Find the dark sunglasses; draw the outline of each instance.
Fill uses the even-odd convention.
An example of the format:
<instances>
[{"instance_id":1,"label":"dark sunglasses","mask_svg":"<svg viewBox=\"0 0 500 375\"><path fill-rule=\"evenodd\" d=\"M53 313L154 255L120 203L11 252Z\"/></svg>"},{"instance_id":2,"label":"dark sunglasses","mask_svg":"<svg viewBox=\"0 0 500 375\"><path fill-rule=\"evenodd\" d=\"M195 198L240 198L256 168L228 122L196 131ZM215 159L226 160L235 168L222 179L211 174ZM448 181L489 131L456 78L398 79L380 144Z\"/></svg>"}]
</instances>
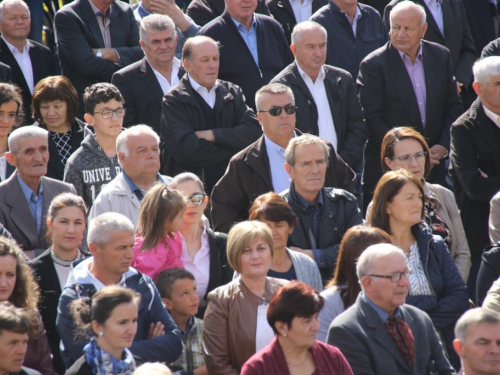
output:
<instances>
[{"instance_id":1,"label":"dark sunglasses","mask_svg":"<svg viewBox=\"0 0 500 375\"><path fill-rule=\"evenodd\" d=\"M270 110L266 111L262 110L258 112L268 112L271 116L275 117L281 115L283 109L284 109L286 114L290 115L295 114L297 110L296 106L292 104L288 104L283 107L275 106L273 106Z\"/></svg>"},{"instance_id":2,"label":"dark sunglasses","mask_svg":"<svg viewBox=\"0 0 500 375\"><path fill-rule=\"evenodd\" d=\"M199 206L203 204L206 196L205 194L198 193L186 199L192 202L194 206Z\"/></svg>"}]
</instances>

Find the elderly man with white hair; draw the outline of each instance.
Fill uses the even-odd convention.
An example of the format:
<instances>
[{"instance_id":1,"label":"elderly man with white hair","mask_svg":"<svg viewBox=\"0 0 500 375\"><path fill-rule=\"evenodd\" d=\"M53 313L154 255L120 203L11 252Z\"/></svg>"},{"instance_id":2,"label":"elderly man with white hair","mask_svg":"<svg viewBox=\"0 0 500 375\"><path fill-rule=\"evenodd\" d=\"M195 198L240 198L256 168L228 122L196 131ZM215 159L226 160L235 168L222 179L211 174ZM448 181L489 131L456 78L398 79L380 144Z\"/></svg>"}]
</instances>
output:
<instances>
[{"instance_id":1,"label":"elderly man with white hair","mask_svg":"<svg viewBox=\"0 0 500 375\"><path fill-rule=\"evenodd\" d=\"M153 129L146 125L136 125L121 132L116 141L117 154L122 170L110 183L103 188L95 200L89 215L89 220L107 212L117 212L126 216L136 225L138 220L140 205L142 200L146 193L155 183L160 182L168 185L171 178L159 174L160 166L160 140L158 135Z\"/></svg>"},{"instance_id":2,"label":"elderly man with white hair","mask_svg":"<svg viewBox=\"0 0 500 375\"><path fill-rule=\"evenodd\" d=\"M378 244L368 247L361 255L357 263L356 271L362 290L354 305L336 318L330 326L327 340L328 344L338 347L351 365L354 374L380 375L395 374L401 375L420 374L456 374L445 354L431 320L426 313L405 303L409 288L409 275L411 271L407 265L404 253L401 249L390 244Z\"/></svg>"},{"instance_id":3,"label":"elderly man with white hair","mask_svg":"<svg viewBox=\"0 0 500 375\"><path fill-rule=\"evenodd\" d=\"M46 217L48 209L53 198L63 192L77 193L73 185L45 177L49 157L48 144L48 131L39 127L27 126L14 130L10 135L8 141L9 151L4 154L8 163L16 168L16 172L0 184L0 222L11 234L29 258L34 258L46 250L49 246L46 236L47 230Z\"/></svg>"},{"instance_id":4,"label":"elderly man with white hair","mask_svg":"<svg viewBox=\"0 0 500 375\"><path fill-rule=\"evenodd\" d=\"M454 188L456 200L460 211L467 240L470 248L472 265L468 282L469 293L475 290L475 282L484 248L490 243L488 233L488 219L490 212L490 201L493 197L490 227L490 233L496 242L500 225L498 204L499 196L495 196L500 189L500 130L499 126L500 104L499 90L500 86L500 57L495 56L483 59L475 63L473 68L474 76L473 87L479 97L470 107L451 127L450 173ZM485 291L490 286L485 285Z\"/></svg>"},{"instance_id":5,"label":"elderly man with white hair","mask_svg":"<svg viewBox=\"0 0 500 375\"><path fill-rule=\"evenodd\" d=\"M76 326L71 314L71 302L78 299L85 298L90 299L95 292L109 285L117 284L132 289L141 295L137 325L137 330L130 351L144 362L154 362L158 361L170 363L179 357L182 350L182 343L179 330L165 308L159 293L152 280L131 267L134 252L133 248L135 243L134 226L129 219L118 213L108 212L90 221L87 238L91 257L73 263L67 283L61 295L58 308L57 327L62 340L62 356L68 368L82 356L82 351L88 340L79 340L74 334ZM121 338L117 332L117 339Z\"/></svg>"}]
</instances>

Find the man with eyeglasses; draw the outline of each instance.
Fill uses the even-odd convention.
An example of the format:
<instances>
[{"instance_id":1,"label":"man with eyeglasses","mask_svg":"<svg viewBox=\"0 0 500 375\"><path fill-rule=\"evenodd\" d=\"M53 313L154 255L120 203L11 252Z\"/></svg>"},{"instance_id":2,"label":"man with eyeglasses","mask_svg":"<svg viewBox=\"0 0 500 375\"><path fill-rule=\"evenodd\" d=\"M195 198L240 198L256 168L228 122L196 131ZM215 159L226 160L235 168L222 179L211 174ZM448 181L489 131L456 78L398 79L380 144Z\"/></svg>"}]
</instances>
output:
<instances>
[{"instance_id":1,"label":"man with eyeglasses","mask_svg":"<svg viewBox=\"0 0 500 375\"><path fill-rule=\"evenodd\" d=\"M197 36L187 40L183 48L183 65L187 73L175 87L164 96L162 108L161 129L161 138L164 146L162 158L164 173L173 176L183 172L193 172L204 182L206 192L210 194L214 186L224 173L231 157L257 139L262 133L254 112L246 105L244 96L240 87L230 82L217 79L219 71L219 44L209 37Z\"/></svg>"},{"instance_id":2,"label":"man with eyeglasses","mask_svg":"<svg viewBox=\"0 0 500 375\"><path fill-rule=\"evenodd\" d=\"M262 137L232 158L224 175L215 186L211 197L212 207L211 213L214 226L216 230L227 233L234 223L248 219L248 211L255 198L270 191L280 193L289 188L290 180L284 166L285 162L285 151L291 139L302 134L295 126L296 120L296 109L293 91L288 87L279 83L274 83L262 87L256 95L257 116L264 132ZM328 141L329 154L325 177L324 186L340 188L354 193L355 189L356 175L338 155Z\"/></svg>"},{"instance_id":3,"label":"man with eyeglasses","mask_svg":"<svg viewBox=\"0 0 500 375\"><path fill-rule=\"evenodd\" d=\"M64 181L71 183L75 186L77 192L84 200L89 210L92 206L94 201L103 187L114 179L121 171L116 152L116 140L121 131L125 113L122 96L117 87L109 83L99 83L86 88L83 98L85 106L85 120L89 125L88 130L92 129L82 142L81 146L68 159L64 175Z\"/></svg>"},{"instance_id":4,"label":"man with eyeglasses","mask_svg":"<svg viewBox=\"0 0 500 375\"><path fill-rule=\"evenodd\" d=\"M382 141L387 131L395 127L408 126L413 128L424 136L430 148L430 156L432 168L428 181L447 187L446 179L445 159L450 148L450 137L449 130L452 123L463 113L453 73L453 67L449 50L438 44L422 40L427 29L425 8L410 1L404 1L395 5L390 14L391 27L389 32L390 40L387 44L374 51L361 62L357 82L360 99L364 110L369 136L364 155L365 161L363 176L363 202L366 207L371 200L375 186L382 175L380 158Z\"/></svg>"},{"instance_id":5,"label":"man with eyeglasses","mask_svg":"<svg viewBox=\"0 0 500 375\"><path fill-rule=\"evenodd\" d=\"M361 254L356 266L356 271L362 290L354 305L338 316L331 323L327 339L327 343L340 349L352 367L353 373L381 375L394 374L402 375L421 374L455 374L455 371L448 361L431 320L426 313L412 306L405 304L409 289L409 271L403 250L390 244L377 244L369 247Z\"/></svg>"}]
</instances>

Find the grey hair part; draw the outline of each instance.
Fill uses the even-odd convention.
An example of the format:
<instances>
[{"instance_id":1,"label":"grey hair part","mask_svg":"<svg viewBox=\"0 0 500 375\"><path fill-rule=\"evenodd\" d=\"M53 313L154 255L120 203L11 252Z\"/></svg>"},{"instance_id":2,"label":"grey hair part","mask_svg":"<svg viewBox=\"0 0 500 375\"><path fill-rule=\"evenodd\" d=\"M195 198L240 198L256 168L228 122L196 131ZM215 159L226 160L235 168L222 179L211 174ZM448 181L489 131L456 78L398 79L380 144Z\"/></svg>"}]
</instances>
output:
<instances>
[{"instance_id":1,"label":"grey hair part","mask_svg":"<svg viewBox=\"0 0 500 375\"><path fill-rule=\"evenodd\" d=\"M24 126L12 131L8 139L8 147L10 152L15 155L20 151L21 145L23 140L29 138L46 138L48 143L48 131L40 127L36 126Z\"/></svg>"},{"instance_id":2,"label":"grey hair part","mask_svg":"<svg viewBox=\"0 0 500 375\"><path fill-rule=\"evenodd\" d=\"M302 38L302 34L304 31L311 30L318 30L323 32L325 36L325 43L326 41L327 35L327 31L323 26L318 23L314 21L306 21L296 24L296 25L293 29L291 36L291 44L296 45Z\"/></svg>"},{"instance_id":3,"label":"grey hair part","mask_svg":"<svg viewBox=\"0 0 500 375\"><path fill-rule=\"evenodd\" d=\"M421 18L421 24L422 28L425 25L426 21L426 14L425 9L422 5L418 4L415 3L409 0L405 0L405 1L400 2L393 7L390 13L390 25L392 28L393 16L397 13L401 11L408 10L412 9L418 12Z\"/></svg>"},{"instance_id":4,"label":"grey hair part","mask_svg":"<svg viewBox=\"0 0 500 375\"><path fill-rule=\"evenodd\" d=\"M197 183L200 187L202 192L204 192L204 189L203 184L201 180L198 176L193 173L189 172L184 172L175 176L169 184L169 187L173 189L177 189L177 186L186 182L193 182Z\"/></svg>"},{"instance_id":5,"label":"grey hair part","mask_svg":"<svg viewBox=\"0 0 500 375\"><path fill-rule=\"evenodd\" d=\"M158 135L150 126L143 124L139 124L123 130L118 136L116 140L116 148L117 152L123 153L127 157L130 153L127 144L128 138L132 136L143 134L148 134L152 136L156 139L158 146L160 143L160 139Z\"/></svg>"},{"instance_id":6,"label":"grey hair part","mask_svg":"<svg viewBox=\"0 0 500 375\"><path fill-rule=\"evenodd\" d=\"M463 342L466 340L469 326L476 324L482 323L494 325L496 324L500 324L500 314L496 311L486 308L482 307L478 307L467 311L460 317L456 324L455 329L455 336L459 341Z\"/></svg>"},{"instance_id":7,"label":"grey hair part","mask_svg":"<svg viewBox=\"0 0 500 375\"><path fill-rule=\"evenodd\" d=\"M23 6L28 12L29 17L30 15L30 11L28 5L22 0L5 0L0 2L0 22L3 22L4 9L8 6L17 4Z\"/></svg>"},{"instance_id":8,"label":"grey hair part","mask_svg":"<svg viewBox=\"0 0 500 375\"><path fill-rule=\"evenodd\" d=\"M134 232L135 228L129 218L121 214L114 212L108 212L98 216L92 220L89 225L87 239L88 243L94 243L101 248L104 248L111 240L111 232L119 232L130 231Z\"/></svg>"},{"instance_id":9,"label":"grey hair part","mask_svg":"<svg viewBox=\"0 0 500 375\"><path fill-rule=\"evenodd\" d=\"M489 56L475 62L473 66L474 81L479 83L484 86L486 86L491 76L500 75L500 56Z\"/></svg>"},{"instance_id":10,"label":"grey hair part","mask_svg":"<svg viewBox=\"0 0 500 375\"><path fill-rule=\"evenodd\" d=\"M295 150L298 146L305 145L311 145L315 144L321 146L324 150L327 168L329 163L330 148L326 142L322 139L317 136L306 133L298 137L293 138L289 143L285 151L285 162L291 166L295 166Z\"/></svg>"},{"instance_id":11,"label":"grey hair part","mask_svg":"<svg viewBox=\"0 0 500 375\"><path fill-rule=\"evenodd\" d=\"M146 43L147 37L149 31L167 31L172 30L175 37L176 31L175 25L173 21L170 17L166 15L156 14L152 14L141 19L140 25L140 31L139 29L140 36L140 40L144 43Z\"/></svg>"},{"instance_id":12,"label":"grey hair part","mask_svg":"<svg viewBox=\"0 0 500 375\"><path fill-rule=\"evenodd\" d=\"M295 104L295 99L292 90L287 86L283 84L279 83L272 83L262 87L256 92L255 96L256 108L258 113L262 108L261 108L263 96L266 94L276 95L283 94L289 94L292 98L293 104Z\"/></svg>"},{"instance_id":13,"label":"grey hair part","mask_svg":"<svg viewBox=\"0 0 500 375\"><path fill-rule=\"evenodd\" d=\"M359 282L360 282L363 277L370 274L374 262L386 256L396 253L403 255L403 251L399 248L391 244L383 243L371 245L362 253L358 259L356 266L356 272Z\"/></svg>"}]
</instances>

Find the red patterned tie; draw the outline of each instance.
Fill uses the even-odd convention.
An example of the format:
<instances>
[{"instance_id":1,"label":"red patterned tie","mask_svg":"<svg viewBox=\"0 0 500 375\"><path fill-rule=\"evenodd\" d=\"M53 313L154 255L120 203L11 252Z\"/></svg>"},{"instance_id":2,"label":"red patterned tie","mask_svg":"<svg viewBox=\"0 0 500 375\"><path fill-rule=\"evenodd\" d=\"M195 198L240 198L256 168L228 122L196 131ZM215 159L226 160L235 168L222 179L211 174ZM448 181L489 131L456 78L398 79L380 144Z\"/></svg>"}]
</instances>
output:
<instances>
[{"instance_id":1,"label":"red patterned tie","mask_svg":"<svg viewBox=\"0 0 500 375\"><path fill-rule=\"evenodd\" d=\"M389 316L385 323L387 330L394 340L398 348L399 348L408 364L410 371L413 367L416 351L415 347L414 338L410 326L403 320L397 317L393 316Z\"/></svg>"}]
</instances>

